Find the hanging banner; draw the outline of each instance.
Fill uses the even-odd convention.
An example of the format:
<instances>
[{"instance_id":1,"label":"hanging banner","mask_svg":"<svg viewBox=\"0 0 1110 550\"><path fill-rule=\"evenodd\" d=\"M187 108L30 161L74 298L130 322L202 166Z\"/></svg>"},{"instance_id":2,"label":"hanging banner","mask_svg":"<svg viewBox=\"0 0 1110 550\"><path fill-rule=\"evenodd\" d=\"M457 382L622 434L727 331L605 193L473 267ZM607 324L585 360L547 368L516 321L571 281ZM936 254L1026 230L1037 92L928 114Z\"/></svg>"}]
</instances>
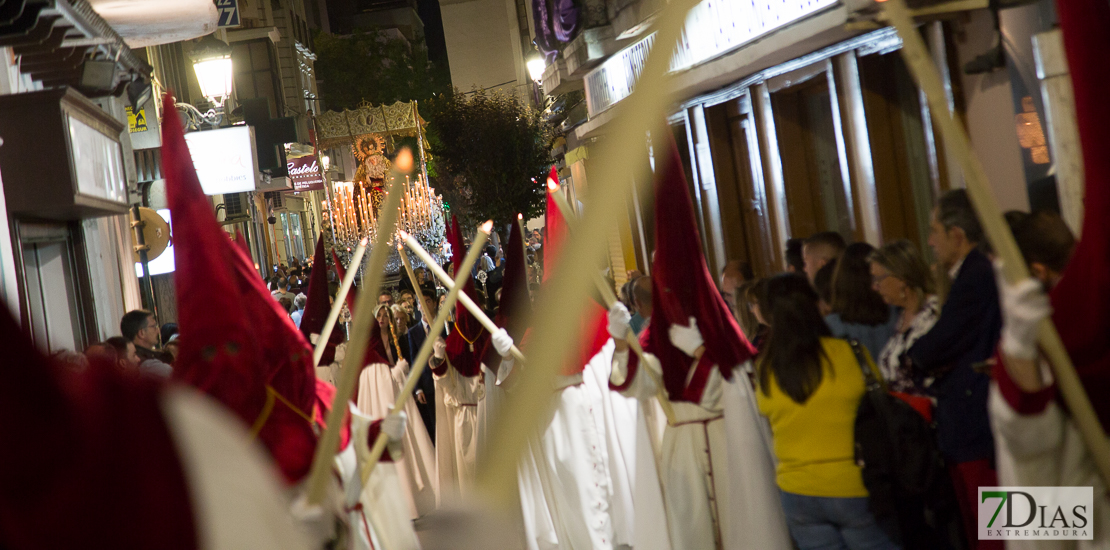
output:
<instances>
[{"instance_id":1,"label":"hanging banner","mask_svg":"<svg viewBox=\"0 0 1110 550\"><path fill-rule=\"evenodd\" d=\"M302 157L288 159L287 164L288 174L292 181L294 191L301 191L324 190L324 181L321 169L315 155L307 155Z\"/></svg>"}]
</instances>

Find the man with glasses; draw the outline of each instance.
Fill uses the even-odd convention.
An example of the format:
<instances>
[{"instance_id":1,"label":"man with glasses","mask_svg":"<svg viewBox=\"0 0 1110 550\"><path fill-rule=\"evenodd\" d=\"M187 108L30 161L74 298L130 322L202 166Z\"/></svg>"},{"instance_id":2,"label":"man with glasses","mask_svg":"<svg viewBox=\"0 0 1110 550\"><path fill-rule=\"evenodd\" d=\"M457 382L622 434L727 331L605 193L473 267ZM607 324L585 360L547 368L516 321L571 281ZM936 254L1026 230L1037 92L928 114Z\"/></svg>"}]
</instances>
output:
<instances>
[{"instance_id":1,"label":"man with glasses","mask_svg":"<svg viewBox=\"0 0 1110 550\"><path fill-rule=\"evenodd\" d=\"M120 324L121 333L123 337L134 344L136 353L140 360L139 369L141 373L167 377L172 373L171 360L166 354L153 349L158 343L160 331L153 313L145 310L134 310L124 315Z\"/></svg>"}]
</instances>

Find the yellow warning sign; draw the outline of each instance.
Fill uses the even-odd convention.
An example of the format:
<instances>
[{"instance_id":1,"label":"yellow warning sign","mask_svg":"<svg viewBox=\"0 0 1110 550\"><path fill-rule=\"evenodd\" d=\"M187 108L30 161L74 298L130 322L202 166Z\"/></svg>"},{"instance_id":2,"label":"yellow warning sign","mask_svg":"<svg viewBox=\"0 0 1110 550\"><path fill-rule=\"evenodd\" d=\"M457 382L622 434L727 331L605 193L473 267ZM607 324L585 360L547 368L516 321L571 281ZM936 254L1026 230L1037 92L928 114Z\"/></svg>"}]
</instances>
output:
<instances>
[{"instance_id":1,"label":"yellow warning sign","mask_svg":"<svg viewBox=\"0 0 1110 550\"><path fill-rule=\"evenodd\" d=\"M145 109L146 108L139 110L136 114L131 106L126 106L126 112L128 119L129 133L134 133L147 131L147 121Z\"/></svg>"}]
</instances>

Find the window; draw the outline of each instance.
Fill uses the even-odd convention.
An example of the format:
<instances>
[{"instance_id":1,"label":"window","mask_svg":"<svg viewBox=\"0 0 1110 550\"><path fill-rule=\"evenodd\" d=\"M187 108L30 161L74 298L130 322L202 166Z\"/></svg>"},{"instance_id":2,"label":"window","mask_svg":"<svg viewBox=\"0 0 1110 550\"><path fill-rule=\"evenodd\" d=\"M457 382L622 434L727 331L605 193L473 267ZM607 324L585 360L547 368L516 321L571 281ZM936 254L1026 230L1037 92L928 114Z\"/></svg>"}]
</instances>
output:
<instances>
[{"instance_id":1,"label":"window","mask_svg":"<svg viewBox=\"0 0 1110 550\"><path fill-rule=\"evenodd\" d=\"M284 111L280 83L278 79L272 46L267 38L243 42L238 42L232 45L232 58L235 75L235 91L237 100L263 98L269 99L270 117L277 118Z\"/></svg>"}]
</instances>

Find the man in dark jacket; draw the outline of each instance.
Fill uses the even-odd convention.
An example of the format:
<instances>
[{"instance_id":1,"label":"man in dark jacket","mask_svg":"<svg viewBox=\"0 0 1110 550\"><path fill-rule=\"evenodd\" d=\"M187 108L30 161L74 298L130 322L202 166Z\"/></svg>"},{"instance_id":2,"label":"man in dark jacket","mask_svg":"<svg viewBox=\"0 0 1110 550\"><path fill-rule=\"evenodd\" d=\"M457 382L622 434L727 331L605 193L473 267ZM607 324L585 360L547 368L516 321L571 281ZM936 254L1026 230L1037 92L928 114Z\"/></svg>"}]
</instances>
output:
<instances>
[{"instance_id":1,"label":"man in dark jacket","mask_svg":"<svg viewBox=\"0 0 1110 550\"><path fill-rule=\"evenodd\" d=\"M159 340L160 330L154 314L146 310L134 310L125 314L121 319L120 328L123 338L133 343L140 362L139 367L140 372L168 378L172 373L173 356L167 353L155 350Z\"/></svg>"},{"instance_id":2,"label":"man in dark jacket","mask_svg":"<svg viewBox=\"0 0 1110 550\"><path fill-rule=\"evenodd\" d=\"M425 368L422 372L413 395L425 426L428 430L434 445L435 441L435 424L436 420L435 411L435 384L431 368ZM412 365L430 330L429 323L434 319L438 312L438 301L434 294L430 296L424 295L425 301L430 311L409 329L404 338L402 346L405 359ZM445 331L442 336L447 336Z\"/></svg>"},{"instance_id":3,"label":"man in dark jacket","mask_svg":"<svg viewBox=\"0 0 1110 550\"><path fill-rule=\"evenodd\" d=\"M929 242L942 268L947 270L953 282L940 316L933 328L918 340L908 352L919 375L936 379L929 389L937 399L936 417L939 448L950 464L950 470L972 548L1003 548L999 541L977 541L977 487L998 485L993 463L993 442L986 405L990 380L988 375L976 367L993 356L1000 335L1001 318L994 272L990 260L977 248L984 235L965 190L952 190L942 196L933 212Z\"/></svg>"}]
</instances>

